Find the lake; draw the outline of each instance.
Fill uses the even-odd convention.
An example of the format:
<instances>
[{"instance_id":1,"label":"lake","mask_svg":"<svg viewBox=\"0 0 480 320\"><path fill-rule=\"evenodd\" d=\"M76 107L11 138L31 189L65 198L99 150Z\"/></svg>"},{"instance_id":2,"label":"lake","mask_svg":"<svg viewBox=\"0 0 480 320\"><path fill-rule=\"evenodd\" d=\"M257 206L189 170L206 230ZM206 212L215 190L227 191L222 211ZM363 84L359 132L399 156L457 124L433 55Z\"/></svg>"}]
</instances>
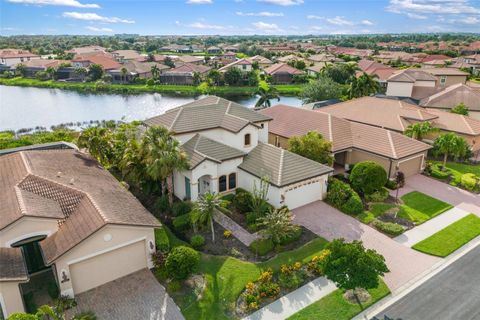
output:
<instances>
[{"instance_id":1,"label":"lake","mask_svg":"<svg viewBox=\"0 0 480 320\"><path fill-rule=\"evenodd\" d=\"M94 120L123 120L128 121L141 120L161 114L170 109L192 101L194 97L181 97L156 93L152 94L128 95L104 94L87 94L64 90L8 86L0 86L0 130L16 130L24 128L46 127L48 130L51 126L67 123L88 122ZM228 98L247 107L253 107L258 97L244 97ZM281 96L280 103L295 106L301 106L301 101L296 97ZM277 104L276 99L271 104Z\"/></svg>"}]
</instances>

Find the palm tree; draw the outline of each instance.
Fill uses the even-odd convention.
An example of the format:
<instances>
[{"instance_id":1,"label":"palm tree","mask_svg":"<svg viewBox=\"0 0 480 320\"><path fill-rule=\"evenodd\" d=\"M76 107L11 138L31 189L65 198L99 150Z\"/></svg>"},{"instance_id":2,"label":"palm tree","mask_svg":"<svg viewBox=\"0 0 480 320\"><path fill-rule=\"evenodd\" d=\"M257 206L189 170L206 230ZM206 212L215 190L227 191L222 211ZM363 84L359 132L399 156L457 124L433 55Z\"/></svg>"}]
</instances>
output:
<instances>
[{"instance_id":1,"label":"palm tree","mask_svg":"<svg viewBox=\"0 0 480 320\"><path fill-rule=\"evenodd\" d=\"M212 235L212 242L214 242L215 238L213 220L214 211L220 207L226 207L226 201L221 199L220 195L211 192L207 192L201 195L200 194L198 201L196 202L192 211L192 223L195 225L199 224L203 225L208 224L210 227Z\"/></svg>"},{"instance_id":2,"label":"palm tree","mask_svg":"<svg viewBox=\"0 0 480 320\"><path fill-rule=\"evenodd\" d=\"M264 226L265 228L262 232L266 237L272 239L273 243L278 244L280 243L282 238L286 237L298 231L299 226L292 224L293 216L287 207L284 207L276 209L271 209L262 217L258 219L259 223L257 224L260 226Z\"/></svg>"},{"instance_id":3,"label":"palm tree","mask_svg":"<svg viewBox=\"0 0 480 320\"><path fill-rule=\"evenodd\" d=\"M434 149L436 153L444 156L443 161L443 171L445 168L448 156L458 157L462 157L466 155L468 149L468 145L464 138L459 136L454 133L450 132L445 134L440 135L434 142Z\"/></svg>"},{"instance_id":4,"label":"palm tree","mask_svg":"<svg viewBox=\"0 0 480 320\"><path fill-rule=\"evenodd\" d=\"M266 86L259 86L257 91L256 94L260 96L258 101L257 101L255 105L255 109L258 109L267 108L271 106L271 101L269 100L276 99L278 100L276 101L280 101L280 97L277 89L273 87L268 86L264 87Z\"/></svg>"},{"instance_id":5,"label":"palm tree","mask_svg":"<svg viewBox=\"0 0 480 320\"><path fill-rule=\"evenodd\" d=\"M185 170L189 168L189 164L186 154L181 150L179 142L175 139L170 131L164 127L149 127L146 131L143 137L140 145L142 162L145 166L146 173L151 179L162 183L162 193L165 194L168 188L168 193L170 204L173 204L173 174L175 170Z\"/></svg>"},{"instance_id":6,"label":"palm tree","mask_svg":"<svg viewBox=\"0 0 480 320\"><path fill-rule=\"evenodd\" d=\"M365 96L376 93L380 90L380 86L377 80L376 81L377 75L369 75L364 73L356 79L356 77L352 77L348 91L349 98L353 98Z\"/></svg>"},{"instance_id":7,"label":"palm tree","mask_svg":"<svg viewBox=\"0 0 480 320\"><path fill-rule=\"evenodd\" d=\"M111 166L112 154L112 137L110 129L98 126L94 126L83 130L78 139L78 146L81 148L86 148L90 154L98 160L102 166L107 167L107 168Z\"/></svg>"},{"instance_id":8,"label":"palm tree","mask_svg":"<svg viewBox=\"0 0 480 320\"><path fill-rule=\"evenodd\" d=\"M88 73L87 69L82 67L79 67L74 70L74 74L77 76L83 81Z\"/></svg>"},{"instance_id":9,"label":"palm tree","mask_svg":"<svg viewBox=\"0 0 480 320\"><path fill-rule=\"evenodd\" d=\"M433 127L431 123L427 121L428 122L419 122L408 126L405 131L404 134L414 139L421 140L428 134L430 133L437 132L438 128Z\"/></svg>"},{"instance_id":10,"label":"palm tree","mask_svg":"<svg viewBox=\"0 0 480 320\"><path fill-rule=\"evenodd\" d=\"M121 73L122 78L122 82L124 83L126 82L126 78L128 73L128 70L124 67L122 67L120 71Z\"/></svg>"},{"instance_id":11,"label":"palm tree","mask_svg":"<svg viewBox=\"0 0 480 320\"><path fill-rule=\"evenodd\" d=\"M157 65L156 64L152 66L151 69L152 78L156 80L157 79L158 79L160 72L160 71Z\"/></svg>"}]
</instances>

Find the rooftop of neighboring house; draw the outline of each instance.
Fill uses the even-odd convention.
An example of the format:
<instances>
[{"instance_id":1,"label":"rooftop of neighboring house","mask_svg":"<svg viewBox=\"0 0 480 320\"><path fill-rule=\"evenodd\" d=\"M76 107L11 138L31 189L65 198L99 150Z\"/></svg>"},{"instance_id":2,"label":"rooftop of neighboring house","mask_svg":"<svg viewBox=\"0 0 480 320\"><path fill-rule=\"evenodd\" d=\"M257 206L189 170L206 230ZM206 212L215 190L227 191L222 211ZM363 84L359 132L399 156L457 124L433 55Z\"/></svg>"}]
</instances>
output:
<instances>
[{"instance_id":1,"label":"rooftop of neighboring house","mask_svg":"<svg viewBox=\"0 0 480 320\"><path fill-rule=\"evenodd\" d=\"M333 172L333 168L327 166L275 146L259 142L259 144L245 157L243 161L238 167L243 170L261 179L267 177L270 184L278 187L282 187L302 181L324 175Z\"/></svg>"},{"instance_id":2,"label":"rooftop of neighboring house","mask_svg":"<svg viewBox=\"0 0 480 320\"><path fill-rule=\"evenodd\" d=\"M184 63L184 64L177 66L176 67L165 72L165 73L170 74L193 75L192 74L196 72L202 74L206 73L207 72L212 69L211 67L203 65L199 65L190 63Z\"/></svg>"},{"instance_id":3,"label":"rooftop of neighboring house","mask_svg":"<svg viewBox=\"0 0 480 320\"><path fill-rule=\"evenodd\" d=\"M68 64L71 62L68 60L46 59L34 59L32 60L27 61L20 63L23 65L27 67L36 68L46 68L51 67L56 68L60 66L62 64Z\"/></svg>"},{"instance_id":4,"label":"rooftop of neighboring house","mask_svg":"<svg viewBox=\"0 0 480 320\"><path fill-rule=\"evenodd\" d=\"M0 156L0 218L0 230L5 228L24 216L54 219L58 222L58 230L40 243L46 263L50 264L55 260L105 225L109 224L154 227L159 227L160 223L141 205L139 201L122 186L119 181L103 168L90 156L73 149L41 150L21 151Z\"/></svg>"},{"instance_id":5,"label":"rooftop of neighboring house","mask_svg":"<svg viewBox=\"0 0 480 320\"><path fill-rule=\"evenodd\" d=\"M276 63L264 69L265 73L271 75L279 74L283 74L288 73L286 74L296 75L303 74L304 72L289 65L285 63Z\"/></svg>"},{"instance_id":6,"label":"rooftop of neighboring house","mask_svg":"<svg viewBox=\"0 0 480 320\"><path fill-rule=\"evenodd\" d=\"M79 55L91 53L102 53L106 52L106 48L99 46L94 45L92 46L86 46L73 48L65 52L69 53L73 53L77 55Z\"/></svg>"},{"instance_id":7,"label":"rooftop of neighboring house","mask_svg":"<svg viewBox=\"0 0 480 320\"><path fill-rule=\"evenodd\" d=\"M234 52L228 51L224 53L223 52L222 56L236 56L236 53Z\"/></svg>"},{"instance_id":8,"label":"rooftop of neighboring house","mask_svg":"<svg viewBox=\"0 0 480 320\"><path fill-rule=\"evenodd\" d=\"M427 55L421 58L421 62L424 63L434 61L441 61L445 62L445 60L449 60L453 58L450 57L445 55L437 54L427 54Z\"/></svg>"},{"instance_id":9,"label":"rooftop of neighboring house","mask_svg":"<svg viewBox=\"0 0 480 320\"><path fill-rule=\"evenodd\" d=\"M252 61L246 58L242 58L232 62L218 69L219 72L225 71L233 67L245 65L252 65Z\"/></svg>"},{"instance_id":10,"label":"rooftop of neighboring house","mask_svg":"<svg viewBox=\"0 0 480 320\"><path fill-rule=\"evenodd\" d=\"M134 60L130 60L130 61L125 62L120 69L114 70L111 71L117 72L121 72L122 68L126 68L129 73L134 74L142 74L151 72L151 67L156 66L160 71L169 69L171 68L167 66L156 62L142 62Z\"/></svg>"},{"instance_id":11,"label":"rooftop of neighboring house","mask_svg":"<svg viewBox=\"0 0 480 320\"><path fill-rule=\"evenodd\" d=\"M469 76L469 73L465 72L455 68L429 68L425 69L421 69L435 76L441 76L445 75L456 76L465 76L465 77Z\"/></svg>"},{"instance_id":12,"label":"rooftop of neighboring house","mask_svg":"<svg viewBox=\"0 0 480 320\"><path fill-rule=\"evenodd\" d=\"M310 60L308 61L319 62L338 62L342 61L341 59L337 58L333 55L329 54L314 54L316 55L312 55L306 59Z\"/></svg>"},{"instance_id":13,"label":"rooftop of neighboring house","mask_svg":"<svg viewBox=\"0 0 480 320\"><path fill-rule=\"evenodd\" d=\"M180 55L182 56L178 56L175 60L180 62L183 63L196 63L205 61L203 56L196 56L184 55Z\"/></svg>"},{"instance_id":14,"label":"rooftop of neighboring house","mask_svg":"<svg viewBox=\"0 0 480 320\"><path fill-rule=\"evenodd\" d=\"M398 82L408 82L413 83L416 81L437 81L436 77L431 74L431 73L426 70L430 70L428 69L424 69L411 68L402 70L396 72L389 77L387 81Z\"/></svg>"},{"instance_id":15,"label":"rooftop of neighboring house","mask_svg":"<svg viewBox=\"0 0 480 320\"><path fill-rule=\"evenodd\" d=\"M351 122L324 112L322 108L317 111L308 110L284 105L277 105L275 106L261 110L260 112L273 118L269 125L269 132L287 138L304 135L310 131L315 131L320 133L326 139L332 143L332 152L337 152L351 148L355 148L391 158L395 160L430 149L429 145L407 137L399 133L394 132L381 128L359 123Z\"/></svg>"},{"instance_id":16,"label":"rooftop of neighboring house","mask_svg":"<svg viewBox=\"0 0 480 320\"><path fill-rule=\"evenodd\" d=\"M280 56L277 60L278 62L287 63L293 61L304 61L305 59L296 55L292 54L289 54L289 55L281 57Z\"/></svg>"},{"instance_id":17,"label":"rooftop of neighboring house","mask_svg":"<svg viewBox=\"0 0 480 320\"><path fill-rule=\"evenodd\" d=\"M318 64L316 64L312 66L308 66L307 65L306 70L318 73L324 68L324 65Z\"/></svg>"},{"instance_id":18,"label":"rooftop of neighboring house","mask_svg":"<svg viewBox=\"0 0 480 320\"><path fill-rule=\"evenodd\" d=\"M120 57L125 60L129 60L140 59L144 57L141 54L134 50L115 50L117 51L113 51L112 53L117 56Z\"/></svg>"},{"instance_id":19,"label":"rooftop of neighboring house","mask_svg":"<svg viewBox=\"0 0 480 320\"><path fill-rule=\"evenodd\" d=\"M105 70L120 69L122 68L122 65L113 59L106 55L99 53L100 54L95 54L83 56L77 56L74 60L73 58L72 62L88 62L92 64L98 64L102 66Z\"/></svg>"},{"instance_id":20,"label":"rooftop of neighboring house","mask_svg":"<svg viewBox=\"0 0 480 320\"><path fill-rule=\"evenodd\" d=\"M253 63L253 62L257 62L261 64L272 64L273 62L269 59L265 57L258 55L256 55L246 59L248 60Z\"/></svg>"},{"instance_id":21,"label":"rooftop of neighboring house","mask_svg":"<svg viewBox=\"0 0 480 320\"><path fill-rule=\"evenodd\" d=\"M145 120L144 123L149 126L163 126L177 134L187 133L220 128L236 133L248 125L271 120L271 118L261 114L234 102L214 96L209 96L167 111L161 115Z\"/></svg>"},{"instance_id":22,"label":"rooftop of neighboring house","mask_svg":"<svg viewBox=\"0 0 480 320\"><path fill-rule=\"evenodd\" d=\"M480 120L475 119L468 116L461 115L437 109L431 108L426 108L428 113L438 116L434 121L435 127L446 131L450 131L463 134L472 136L476 136L480 135Z\"/></svg>"},{"instance_id":23,"label":"rooftop of neighboring house","mask_svg":"<svg viewBox=\"0 0 480 320\"><path fill-rule=\"evenodd\" d=\"M421 100L419 104L425 107L439 108L450 109L454 107L460 103L464 103L470 110L475 111L480 111L480 88L474 88L470 86L466 85L462 83L458 83L447 87L440 91L428 97Z\"/></svg>"},{"instance_id":24,"label":"rooftop of neighboring house","mask_svg":"<svg viewBox=\"0 0 480 320\"><path fill-rule=\"evenodd\" d=\"M0 58L4 59L13 58L21 58L38 57L38 55L32 53L26 50L18 49L10 49L6 48L8 49L0 49Z\"/></svg>"},{"instance_id":25,"label":"rooftop of neighboring house","mask_svg":"<svg viewBox=\"0 0 480 320\"><path fill-rule=\"evenodd\" d=\"M378 79L384 81L385 81L393 74L397 71L396 69L378 62L371 60L367 60L363 59L358 62L358 65L362 72L358 72L357 75L361 75L363 71L364 72L370 75L377 75Z\"/></svg>"}]
</instances>

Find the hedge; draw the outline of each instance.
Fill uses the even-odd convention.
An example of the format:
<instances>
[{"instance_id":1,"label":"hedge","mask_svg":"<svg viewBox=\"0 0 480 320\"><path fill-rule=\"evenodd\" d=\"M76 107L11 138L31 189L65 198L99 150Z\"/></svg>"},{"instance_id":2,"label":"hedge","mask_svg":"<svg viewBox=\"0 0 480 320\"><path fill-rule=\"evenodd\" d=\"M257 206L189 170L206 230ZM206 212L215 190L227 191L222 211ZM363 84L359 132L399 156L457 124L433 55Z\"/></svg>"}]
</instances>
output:
<instances>
[{"instance_id":1,"label":"hedge","mask_svg":"<svg viewBox=\"0 0 480 320\"><path fill-rule=\"evenodd\" d=\"M188 213L192 210L192 205L190 201L178 201L180 202L175 202L172 206L171 210L173 216L179 216L184 215Z\"/></svg>"},{"instance_id":2,"label":"hedge","mask_svg":"<svg viewBox=\"0 0 480 320\"><path fill-rule=\"evenodd\" d=\"M384 222L380 220L376 219L372 222L373 226L380 231L381 231L390 235L395 236L402 234L404 230L402 226L398 224L389 222Z\"/></svg>"},{"instance_id":3,"label":"hedge","mask_svg":"<svg viewBox=\"0 0 480 320\"><path fill-rule=\"evenodd\" d=\"M326 201L336 208L340 210L345 213L350 214L357 215L363 213L363 204L361 199L357 193L347 184L335 178L329 179L329 183Z\"/></svg>"},{"instance_id":4,"label":"hedge","mask_svg":"<svg viewBox=\"0 0 480 320\"><path fill-rule=\"evenodd\" d=\"M164 252L168 252L170 249L170 243L168 235L164 228L165 227L161 227L157 229L155 229L155 239L156 249L159 251Z\"/></svg>"},{"instance_id":5,"label":"hedge","mask_svg":"<svg viewBox=\"0 0 480 320\"><path fill-rule=\"evenodd\" d=\"M249 247L250 248L252 252L261 256L265 255L272 251L274 249L274 245L273 241L269 238L261 238L252 242Z\"/></svg>"},{"instance_id":6,"label":"hedge","mask_svg":"<svg viewBox=\"0 0 480 320\"><path fill-rule=\"evenodd\" d=\"M173 222L172 222L175 229L175 230L180 231L184 231L188 230L192 226L190 214L185 214L174 218Z\"/></svg>"}]
</instances>

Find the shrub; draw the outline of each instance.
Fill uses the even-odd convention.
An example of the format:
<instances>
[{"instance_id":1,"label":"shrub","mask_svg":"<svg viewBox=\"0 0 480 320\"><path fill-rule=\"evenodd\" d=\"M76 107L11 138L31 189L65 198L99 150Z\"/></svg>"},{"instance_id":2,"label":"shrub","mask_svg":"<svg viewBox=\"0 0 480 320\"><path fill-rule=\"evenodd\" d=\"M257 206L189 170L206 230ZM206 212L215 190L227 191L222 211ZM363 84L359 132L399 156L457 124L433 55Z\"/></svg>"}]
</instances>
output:
<instances>
[{"instance_id":1,"label":"shrub","mask_svg":"<svg viewBox=\"0 0 480 320\"><path fill-rule=\"evenodd\" d=\"M395 236L400 235L404 230L402 226L398 224L389 222L384 222L380 220L376 219L372 222L373 226L380 231L381 231L390 235Z\"/></svg>"},{"instance_id":2,"label":"shrub","mask_svg":"<svg viewBox=\"0 0 480 320\"><path fill-rule=\"evenodd\" d=\"M249 212L251 210L252 198L252 194L249 192L243 189L239 188L237 188L235 194L235 196L232 202L233 202L234 207L238 210L243 213Z\"/></svg>"},{"instance_id":3,"label":"shrub","mask_svg":"<svg viewBox=\"0 0 480 320\"><path fill-rule=\"evenodd\" d=\"M165 266L167 270L169 277L175 279L180 280L185 279L192 273L197 269L200 259L200 254L193 249L185 246L178 246L173 249L168 256L166 260Z\"/></svg>"},{"instance_id":4,"label":"shrub","mask_svg":"<svg viewBox=\"0 0 480 320\"><path fill-rule=\"evenodd\" d=\"M222 200L229 201L227 202L232 203L234 201L235 195L234 193L230 193L222 196Z\"/></svg>"},{"instance_id":5,"label":"shrub","mask_svg":"<svg viewBox=\"0 0 480 320\"><path fill-rule=\"evenodd\" d=\"M282 237L280 237L280 244L282 245L286 245L293 242L297 241L301 236L303 232L303 229L300 227L298 227L295 231L288 235L286 235Z\"/></svg>"},{"instance_id":6,"label":"shrub","mask_svg":"<svg viewBox=\"0 0 480 320\"><path fill-rule=\"evenodd\" d=\"M168 252L170 249L170 242L167 234L163 226L162 228L155 229L155 238L156 250L162 252Z\"/></svg>"},{"instance_id":7,"label":"shrub","mask_svg":"<svg viewBox=\"0 0 480 320\"><path fill-rule=\"evenodd\" d=\"M154 267L158 269L165 269L163 268L165 264L166 256L163 252L159 251L157 251L153 253L152 252L151 256Z\"/></svg>"},{"instance_id":8,"label":"shrub","mask_svg":"<svg viewBox=\"0 0 480 320\"><path fill-rule=\"evenodd\" d=\"M397 183L393 180L388 180L386 184L385 183L385 187L391 190L396 190L397 188Z\"/></svg>"},{"instance_id":9,"label":"shrub","mask_svg":"<svg viewBox=\"0 0 480 320\"><path fill-rule=\"evenodd\" d=\"M363 213L363 205L362 201L360 197L357 193L353 193L348 199L341 207L341 211L347 214L353 215L357 215Z\"/></svg>"},{"instance_id":10,"label":"shrub","mask_svg":"<svg viewBox=\"0 0 480 320\"><path fill-rule=\"evenodd\" d=\"M442 171L435 168L432 168L431 175L432 177L443 180L449 178L450 174L450 172L448 171Z\"/></svg>"},{"instance_id":11,"label":"shrub","mask_svg":"<svg viewBox=\"0 0 480 320\"><path fill-rule=\"evenodd\" d=\"M173 280L169 282L168 281L167 287L169 292L176 292L180 290L181 288L181 282L177 280Z\"/></svg>"},{"instance_id":12,"label":"shrub","mask_svg":"<svg viewBox=\"0 0 480 320\"><path fill-rule=\"evenodd\" d=\"M190 229L192 225L191 221L191 217L190 214L185 214L174 218L173 222L172 222L175 229L176 230L182 232Z\"/></svg>"},{"instance_id":13,"label":"shrub","mask_svg":"<svg viewBox=\"0 0 480 320\"><path fill-rule=\"evenodd\" d=\"M298 288L304 282L305 278L305 272L302 270L297 270L299 271L295 271L287 273L281 273L279 276L279 283L281 287L283 287L291 289Z\"/></svg>"},{"instance_id":14,"label":"shrub","mask_svg":"<svg viewBox=\"0 0 480 320\"><path fill-rule=\"evenodd\" d=\"M59 289L56 283L54 282L49 282L47 288L48 295L49 295L52 300L54 300L58 298L59 294L60 294Z\"/></svg>"},{"instance_id":15,"label":"shrub","mask_svg":"<svg viewBox=\"0 0 480 320\"><path fill-rule=\"evenodd\" d=\"M350 214L361 214L363 211L363 204L358 194L347 184L337 179L333 178L329 180L329 185L326 200L333 206L345 213Z\"/></svg>"},{"instance_id":16,"label":"shrub","mask_svg":"<svg viewBox=\"0 0 480 320\"><path fill-rule=\"evenodd\" d=\"M352 186L354 190L364 195L373 193L379 190L386 184L387 180L387 176L386 172L384 168L378 164L372 161L365 161L356 164L349 177Z\"/></svg>"},{"instance_id":17,"label":"shrub","mask_svg":"<svg viewBox=\"0 0 480 320\"><path fill-rule=\"evenodd\" d=\"M280 292L280 287L277 283L271 282L261 283L258 289L261 298L262 297L268 297L272 298L278 296Z\"/></svg>"},{"instance_id":18,"label":"shrub","mask_svg":"<svg viewBox=\"0 0 480 320\"><path fill-rule=\"evenodd\" d=\"M272 251L274 249L274 245L273 241L269 238L265 239L261 238L254 241L250 244L249 248L250 248L252 252L261 256L265 255Z\"/></svg>"},{"instance_id":19,"label":"shrub","mask_svg":"<svg viewBox=\"0 0 480 320\"><path fill-rule=\"evenodd\" d=\"M258 218L256 213L254 212L248 212L246 215L246 221L248 225L255 224L257 220L257 218Z\"/></svg>"},{"instance_id":20,"label":"shrub","mask_svg":"<svg viewBox=\"0 0 480 320\"><path fill-rule=\"evenodd\" d=\"M160 196L155 202L154 206L155 212L157 215L166 213L170 211L170 207L169 200L167 196Z\"/></svg>"},{"instance_id":21,"label":"shrub","mask_svg":"<svg viewBox=\"0 0 480 320\"><path fill-rule=\"evenodd\" d=\"M179 201L181 202L176 202L172 205L171 212L172 210L172 215L176 217L179 216L184 215L188 213L192 210L192 205L190 201Z\"/></svg>"},{"instance_id":22,"label":"shrub","mask_svg":"<svg viewBox=\"0 0 480 320\"><path fill-rule=\"evenodd\" d=\"M381 188L381 189L371 194L367 195L365 195L365 200L368 202L381 202L385 201L388 197L389 195L389 191L385 188Z\"/></svg>"},{"instance_id":23,"label":"shrub","mask_svg":"<svg viewBox=\"0 0 480 320\"><path fill-rule=\"evenodd\" d=\"M466 173L461 176L461 183L464 188L470 191L472 191L477 187L477 183L478 184L476 175L472 173Z\"/></svg>"},{"instance_id":24,"label":"shrub","mask_svg":"<svg viewBox=\"0 0 480 320\"><path fill-rule=\"evenodd\" d=\"M191 245L195 248L197 249L201 247L205 244L205 238L201 235L194 235L190 240Z\"/></svg>"}]
</instances>

